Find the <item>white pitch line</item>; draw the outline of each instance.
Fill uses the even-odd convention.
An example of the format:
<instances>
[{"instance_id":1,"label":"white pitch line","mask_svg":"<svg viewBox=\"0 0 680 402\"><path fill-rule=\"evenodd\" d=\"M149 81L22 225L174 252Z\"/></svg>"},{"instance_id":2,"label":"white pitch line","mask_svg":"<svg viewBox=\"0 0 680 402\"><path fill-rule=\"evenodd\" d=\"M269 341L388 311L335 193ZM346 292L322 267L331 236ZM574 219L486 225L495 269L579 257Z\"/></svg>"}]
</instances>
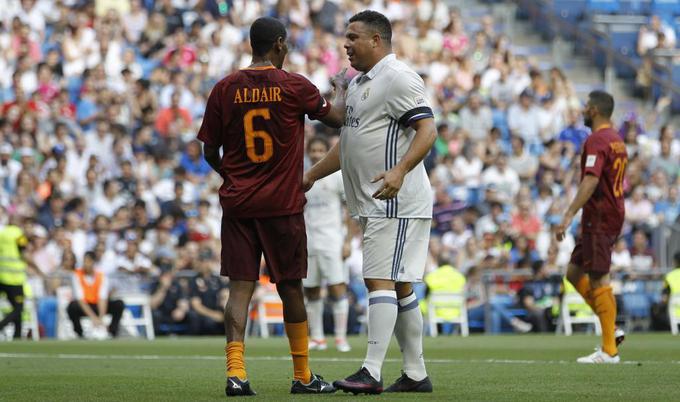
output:
<instances>
[{"instance_id":1,"label":"white pitch line","mask_svg":"<svg viewBox=\"0 0 680 402\"><path fill-rule=\"evenodd\" d=\"M0 358L11 359L11 358L26 359L54 359L77 360L100 360L104 359L121 360L224 360L223 356L191 355L108 355L86 354L57 354L35 353L0 353ZM475 359L426 359L427 364L463 364L467 363L490 364L547 364L551 365L560 364L572 364L576 361L554 360ZM359 363L364 361L360 358L327 358L314 356L310 359L314 362L342 362ZM246 361L289 361L292 359L288 356L255 356L251 357L246 357ZM680 361L623 361L622 364L632 365L643 364L680 364ZM400 363L401 359L387 358L384 362L396 363Z\"/></svg>"}]
</instances>

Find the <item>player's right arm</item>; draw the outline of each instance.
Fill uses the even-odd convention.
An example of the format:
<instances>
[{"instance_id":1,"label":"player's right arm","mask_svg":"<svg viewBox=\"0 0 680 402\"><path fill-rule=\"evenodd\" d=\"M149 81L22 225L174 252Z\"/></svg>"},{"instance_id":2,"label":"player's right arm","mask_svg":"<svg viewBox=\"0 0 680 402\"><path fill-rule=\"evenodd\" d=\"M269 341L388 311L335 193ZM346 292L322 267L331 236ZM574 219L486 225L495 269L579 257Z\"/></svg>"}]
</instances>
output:
<instances>
[{"instance_id":1,"label":"player's right arm","mask_svg":"<svg viewBox=\"0 0 680 402\"><path fill-rule=\"evenodd\" d=\"M303 189L305 192L311 189L315 181L319 180L339 170L340 170L340 155L339 142L336 142L323 159L317 163L304 174L303 179Z\"/></svg>"},{"instance_id":2,"label":"player's right arm","mask_svg":"<svg viewBox=\"0 0 680 402\"><path fill-rule=\"evenodd\" d=\"M561 241L565 238L565 234L577 212L585 205L597 188L599 181L599 177L591 174L586 174L578 188L576 196L565 213L563 219L557 226L556 230L557 240Z\"/></svg>"}]
</instances>

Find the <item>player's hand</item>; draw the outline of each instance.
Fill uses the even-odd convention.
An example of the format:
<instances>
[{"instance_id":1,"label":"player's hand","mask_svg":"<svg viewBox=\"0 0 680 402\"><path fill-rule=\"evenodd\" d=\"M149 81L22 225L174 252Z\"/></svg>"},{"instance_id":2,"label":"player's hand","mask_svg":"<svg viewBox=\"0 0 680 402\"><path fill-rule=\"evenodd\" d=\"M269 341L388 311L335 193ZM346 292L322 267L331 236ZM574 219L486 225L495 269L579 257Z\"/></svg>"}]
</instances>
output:
<instances>
[{"instance_id":1,"label":"player's hand","mask_svg":"<svg viewBox=\"0 0 680 402\"><path fill-rule=\"evenodd\" d=\"M312 180L306 172L303 176L302 187L304 192L306 192L310 190L313 186L315 182L315 180Z\"/></svg>"},{"instance_id":2,"label":"player's hand","mask_svg":"<svg viewBox=\"0 0 680 402\"><path fill-rule=\"evenodd\" d=\"M177 308L172 311L171 316L174 321L177 322L183 321L186 315L186 311L185 310L180 308Z\"/></svg>"},{"instance_id":3,"label":"player's hand","mask_svg":"<svg viewBox=\"0 0 680 402\"><path fill-rule=\"evenodd\" d=\"M373 179L370 183L375 183L381 180L384 181L382 185L371 197L382 200L387 200L396 197L403 183L406 172L396 166L393 168L380 174Z\"/></svg>"},{"instance_id":4,"label":"player's hand","mask_svg":"<svg viewBox=\"0 0 680 402\"><path fill-rule=\"evenodd\" d=\"M351 241L346 241L343 243L342 252L342 259L345 260L351 256L352 250L352 246Z\"/></svg>"},{"instance_id":5,"label":"player's hand","mask_svg":"<svg viewBox=\"0 0 680 402\"><path fill-rule=\"evenodd\" d=\"M93 319L93 322L94 326L99 327L105 326L101 318L99 317L97 317Z\"/></svg>"},{"instance_id":6,"label":"player's hand","mask_svg":"<svg viewBox=\"0 0 680 402\"><path fill-rule=\"evenodd\" d=\"M342 70L331 78L331 85L335 88L341 88L345 90L347 89L349 82L348 77L347 79L346 74L347 68L343 68Z\"/></svg>"},{"instance_id":7,"label":"player's hand","mask_svg":"<svg viewBox=\"0 0 680 402\"><path fill-rule=\"evenodd\" d=\"M566 215L565 215L562 220L556 227L555 231L556 235L556 239L561 242L566 236L566 232L570 226L572 221L573 217Z\"/></svg>"}]
</instances>

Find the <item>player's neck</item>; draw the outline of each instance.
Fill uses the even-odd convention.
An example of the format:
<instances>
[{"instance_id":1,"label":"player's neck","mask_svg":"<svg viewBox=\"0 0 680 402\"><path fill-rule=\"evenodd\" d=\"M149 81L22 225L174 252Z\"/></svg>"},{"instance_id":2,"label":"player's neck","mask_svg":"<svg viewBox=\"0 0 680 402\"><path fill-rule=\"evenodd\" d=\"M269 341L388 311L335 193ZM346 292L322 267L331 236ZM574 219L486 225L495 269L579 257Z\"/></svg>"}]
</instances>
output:
<instances>
[{"instance_id":1,"label":"player's neck","mask_svg":"<svg viewBox=\"0 0 680 402\"><path fill-rule=\"evenodd\" d=\"M248 68L252 68L263 67L273 66L273 64L270 60L260 57L253 57L251 63Z\"/></svg>"},{"instance_id":2,"label":"player's neck","mask_svg":"<svg viewBox=\"0 0 680 402\"><path fill-rule=\"evenodd\" d=\"M592 132L595 132L603 129L612 128L612 124L611 121L607 120L603 121L594 122Z\"/></svg>"}]
</instances>

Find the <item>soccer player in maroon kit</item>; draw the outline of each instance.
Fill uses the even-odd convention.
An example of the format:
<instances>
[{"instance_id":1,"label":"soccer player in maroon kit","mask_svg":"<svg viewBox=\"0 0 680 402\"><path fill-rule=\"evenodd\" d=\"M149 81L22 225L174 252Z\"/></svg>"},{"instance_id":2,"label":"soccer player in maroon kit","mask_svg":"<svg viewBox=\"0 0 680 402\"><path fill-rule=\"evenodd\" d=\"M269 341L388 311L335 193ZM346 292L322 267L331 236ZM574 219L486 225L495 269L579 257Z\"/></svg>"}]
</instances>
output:
<instances>
[{"instance_id":1,"label":"soccer player in maroon kit","mask_svg":"<svg viewBox=\"0 0 680 402\"><path fill-rule=\"evenodd\" d=\"M615 324L616 314L616 302L612 292L609 275L612 248L620 233L625 216L623 183L628 159L625 145L612 126L611 117L614 107L614 101L611 95L602 91L594 91L589 94L589 99L583 112L585 125L591 128L592 133L585 141L580 161L582 179L575 197L557 228L557 239L561 241L579 209L584 208L581 220L581 235L573 251L567 272L567 278L599 317L602 329L602 346L590 355L577 359L578 363L618 363L617 337Z\"/></svg>"},{"instance_id":2,"label":"soccer player in maroon kit","mask_svg":"<svg viewBox=\"0 0 680 402\"><path fill-rule=\"evenodd\" d=\"M341 127L344 121L346 79L343 71L332 79L336 91L332 105L323 98L316 87L304 77L281 70L287 52L286 31L282 23L274 18L259 18L251 26L252 65L229 75L215 85L208 99L203 122L197 138L204 142L205 160L225 179L219 193L223 213L221 235L221 274L230 278L230 296L225 308L227 386L226 395L255 395L247 378L244 361L244 335L250 301L259 275L260 258L264 254L271 280L276 286L283 303L284 320L294 366L294 378L290 393L327 393L336 391L331 385L310 371L308 364L308 329L301 279L306 276L307 264L306 236L303 209L305 201L302 185L304 146L304 115L333 127Z\"/></svg>"}]
</instances>

